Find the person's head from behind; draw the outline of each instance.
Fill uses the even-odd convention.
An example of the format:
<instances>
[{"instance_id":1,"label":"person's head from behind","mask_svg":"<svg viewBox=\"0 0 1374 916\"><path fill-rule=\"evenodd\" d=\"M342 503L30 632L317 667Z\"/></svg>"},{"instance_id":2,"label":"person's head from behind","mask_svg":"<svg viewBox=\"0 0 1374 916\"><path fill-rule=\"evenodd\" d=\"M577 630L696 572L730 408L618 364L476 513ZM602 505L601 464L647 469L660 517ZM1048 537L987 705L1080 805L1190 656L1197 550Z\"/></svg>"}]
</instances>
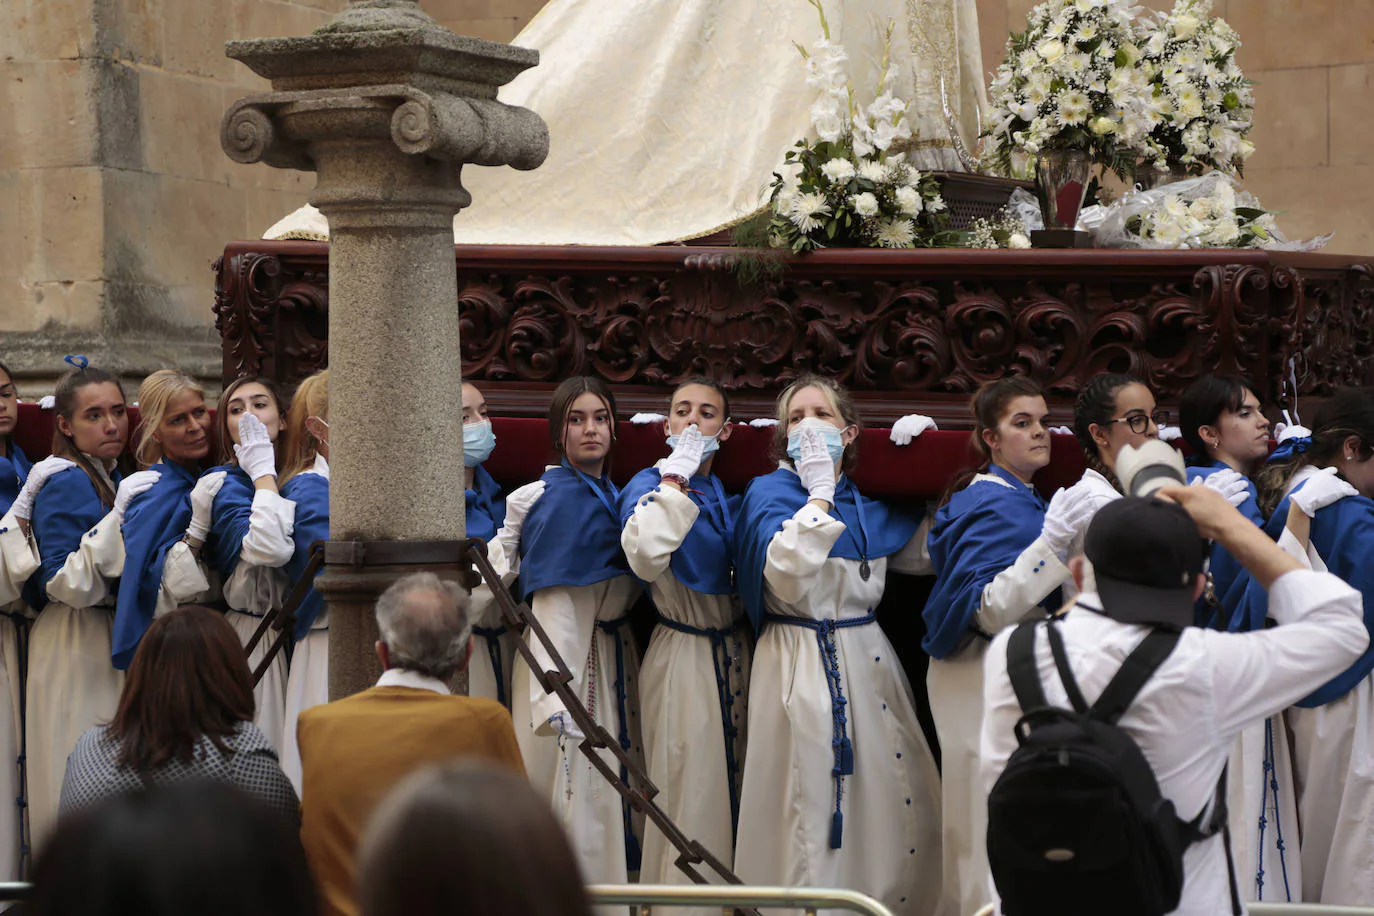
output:
<instances>
[{"instance_id":1,"label":"person's head from behind","mask_svg":"<svg viewBox=\"0 0 1374 916\"><path fill-rule=\"evenodd\" d=\"M1096 590L1106 616L1123 623L1138 623L1181 629L1194 621L1194 606L1206 583L1203 568L1208 549L1191 515L1177 503L1153 497L1126 497L1108 503L1097 512L1086 531L1083 557L1076 557L1069 563L1076 583L1081 590Z\"/></svg>"},{"instance_id":2,"label":"person's head from behind","mask_svg":"<svg viewBox=\"0 0 1374 916\"><path fill-rule=\"evenodd\" d=\"M1246 381L1236 376L1206 375L1193 382L1184 393L1180 401L1180 426L1183 437L1197 458L1205 462L1220 461L1245 475L1268 454L1269 422L1262 412L1259 399Z\"/></svg>"},{"instance_id":3,"label":"person's head from behind","mask_svg":"<svg viewBox=\"0 0 1374 916\"><path fill-rule=\"evenodd\" d=\"M241 722L251 721L255 710L251 672L239 638L220 612L201 606L185 605L155 619L142 638L128 670L115 715L111 722L111 739L120 743L119 762L145 773L175 758L188 764L200 739L209 738L219 749L228 752L222 740L234 733Z\"/></svg>"},{"instance_id":4,"label":"person's head from behind","mask_svg":"<svg viewBox=\"0 0 1374 916\"><path fill-rule=\"evenodd\" d=\"M1115 482L1114 476L1117 454L1127 445L1139 446L1147 440L1159 437L1159 426L1168 423L1167 411L1157 410L1154 396L1144 382L1130 375L1115 373L1103 373L1092 378L1079 393L1074 410L1074 432L1091 466Z\"/></svg>"},{"instance_id":5,"label":"person's head from behind","mask_svg":"<svg viewBox=\"0 0 1374 916\"><path fill-rule=\"evenodd\" d=\"M547 803L521 774L468 764L451 763L420 770L401 782L377 810L359 847L358 899L363 916L442 916L454 912L454 901L462 900L464 916L590 916L578 865L561 827Z\"/></svg>"},{"instance_id":6,"label":"person's head from behind","mask_svg":"<svg viewBox=\"0 0 1374 916\"><path fill-rule=\"evenodd\" d=\"M446 682L465 667L469 656L471 630L468 593L457 583L441 579L433 573L422 572L406 575L394 583L378 598L375 613L380 638L376 645L378 657L384 669L396 668L417 673Z\"/></svg>"},{"instance_id":7,"label":"person's head from behind","mask_svg":"<svg viewBox=\"0 0 1374 916\"><path fill-rule=\"evenodd\" d=\"M52 838L39 852L33 877L33 893L24 910L31 916L203 916L314 916L318 911L317 896L297 831L282 815L232 785L208 781L181 783L115 796L62 817Z\"/></svg>"}]
</instances>

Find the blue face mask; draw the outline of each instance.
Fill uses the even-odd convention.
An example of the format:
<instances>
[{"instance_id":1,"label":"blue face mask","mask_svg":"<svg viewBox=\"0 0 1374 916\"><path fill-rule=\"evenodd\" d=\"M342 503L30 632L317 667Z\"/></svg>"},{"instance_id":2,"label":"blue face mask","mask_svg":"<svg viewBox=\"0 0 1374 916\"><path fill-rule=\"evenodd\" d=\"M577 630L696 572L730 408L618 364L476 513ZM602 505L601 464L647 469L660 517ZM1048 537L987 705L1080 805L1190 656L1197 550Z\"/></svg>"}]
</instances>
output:
<instances>
[{"instance_id":1,"label":"blue face mask","mask_svg":"<svg viewBox=\"0 0 1374 916\"><path fill-rule=\"evenodd\" d=\"M464 462L466 467L475 467L488 459L493 451L496 443L496 438L489 418L463 425L463 434Z\"/></svg>"},{"instance_id":2,"label":"blue face mask","mask_svg":"<svg viewBox=\"0 0 1374 916\"><path fill-rule=\"evenodd\" d=\"M788 434L787 454L795 462L801 458L801 433L807 429L813 429L822 436L832 461L839 461L843 455L845 447L842 438L842 431L826 421L816 417L808 417L800 421Z\"/></svg>"},{"instance_id":3,"label":"blue face mask","mask_svg":"<svg viewBox=\"0 0 1374 916\"><path fill-rule=\"evenodd\" d=\"M703 460L711 455L718 450L719 446L718 438L718 434L714 436L703 436ZM671 449L675 449L679 443L680 435L670 435L666 437L666 444Z\"/></svg>"}]
</instances>

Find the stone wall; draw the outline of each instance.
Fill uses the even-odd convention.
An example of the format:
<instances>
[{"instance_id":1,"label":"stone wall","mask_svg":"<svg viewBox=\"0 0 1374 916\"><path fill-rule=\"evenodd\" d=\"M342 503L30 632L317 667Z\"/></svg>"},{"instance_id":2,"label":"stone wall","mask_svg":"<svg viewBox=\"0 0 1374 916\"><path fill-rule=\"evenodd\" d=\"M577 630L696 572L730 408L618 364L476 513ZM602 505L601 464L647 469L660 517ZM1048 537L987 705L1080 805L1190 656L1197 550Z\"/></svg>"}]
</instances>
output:
<instances>
[{"instance_id":1,"label":"stone wall","mask_svg":"<svg viewBox=\"0 0 1374 916\"><path fill-rule=\"evenodd\" d=\"M255 237L305 199L314 177L265 167L235 165L219 151L218 122L229 102L264 85L222 53L229 38L302 35L323 22L345 0L0 0L0 358L15 368L25 395L46 393L65 353L79 352L134 379L162 365L178 365L212 380L218 377L218 350L212 327L210 266L227 240ZM1295 237L1336 230L1330 251L1352 253L1374 252L1374 184L1367 177L1374 155L1374 0L1216 0L1215 9L1236 27L1245 43L1239 61L1257 84L1257 144L1245 181ZM456 32L509 42L542 6L541 0L420 0L427 12ZM1032 0L978 0L986 71L996 67L1008 28L1021 26ZM1173 0L1143 0L1151 8L1167 8Z\"/></svg>"}]
</instances>

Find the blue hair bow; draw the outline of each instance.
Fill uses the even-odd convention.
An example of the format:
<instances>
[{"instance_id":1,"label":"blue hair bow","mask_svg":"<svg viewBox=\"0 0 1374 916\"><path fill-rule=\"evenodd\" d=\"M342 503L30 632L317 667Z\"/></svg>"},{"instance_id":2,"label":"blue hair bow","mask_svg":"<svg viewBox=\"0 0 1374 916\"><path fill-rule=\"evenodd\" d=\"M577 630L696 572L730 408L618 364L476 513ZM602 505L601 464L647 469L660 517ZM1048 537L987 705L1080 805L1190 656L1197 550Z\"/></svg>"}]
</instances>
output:
<instances>
[{"instance_id":1,"label":"blue hair bow","mask_svg":"<svg viewBox=\"0 0 1374 916\"><path fill-rule=\"evenodd\" d=\"M1296 454L1308 452L1312 441L1310 437L1295 436L1279 444L1267 459L1271 462L1283 461L1291 458Z\"/></svg>"},{"instance_id":2,"label":"blue hair bow","mask_svg":"<svg viewBox=\"0 0 1374 916\"><path fill-rule=\"evenodd\" d=\"M84 370L88 368L89 362L88 358L83 355L68 355L64 357L64 361L78 370Z\"/></svg>"}]
</instances>

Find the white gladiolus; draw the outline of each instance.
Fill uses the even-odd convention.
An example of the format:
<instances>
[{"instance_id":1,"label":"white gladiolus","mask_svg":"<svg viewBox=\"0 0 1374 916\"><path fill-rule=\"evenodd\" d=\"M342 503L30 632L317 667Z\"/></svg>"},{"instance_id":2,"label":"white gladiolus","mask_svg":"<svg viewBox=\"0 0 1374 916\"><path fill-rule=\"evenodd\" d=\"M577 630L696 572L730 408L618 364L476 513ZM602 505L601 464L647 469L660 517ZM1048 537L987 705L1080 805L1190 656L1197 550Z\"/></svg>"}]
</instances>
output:
<instances>
[{"instance_id":1,"label":"white gladiolus","mask_svg":"<svg viewBox=\"0 0 1374 916\"><path fill-rule=\"evenodd\" d=\"M839 104L833 97L824 96L813 103L809 111L811 122L821 140L828 142L833 142L839 139L843 132L844 124Z\"/></svg>"}]
</instances>

